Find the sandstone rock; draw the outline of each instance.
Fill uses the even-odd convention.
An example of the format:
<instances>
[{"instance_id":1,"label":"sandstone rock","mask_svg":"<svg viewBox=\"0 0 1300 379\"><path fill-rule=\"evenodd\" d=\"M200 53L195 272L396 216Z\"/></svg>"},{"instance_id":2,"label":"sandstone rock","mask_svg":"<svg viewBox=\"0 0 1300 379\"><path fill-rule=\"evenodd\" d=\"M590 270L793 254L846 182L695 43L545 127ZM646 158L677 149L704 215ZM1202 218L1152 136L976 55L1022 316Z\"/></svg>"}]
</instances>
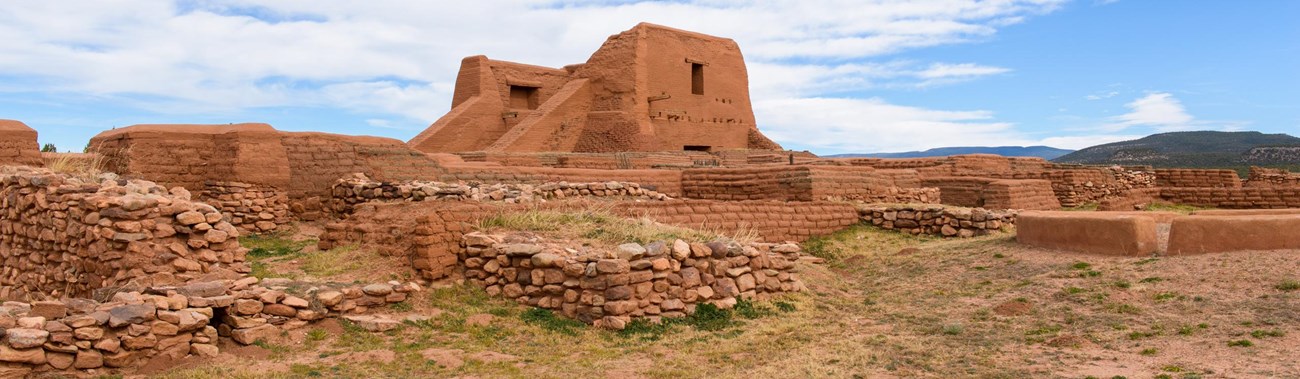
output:
<instances>
[{"instance_id":1,"label":"sandstone rock","mask_svg":"<svg viewBox=\"0 0 1300 379\"><path fill-rule=\"evenodd\" d=\"M65 304L59 301L38 301L33 303L29 314L30 316L43 317L46 319L51 320L62 318L66 316L67 312L67 308Z\"/></svg>"},{"instance_id":2,"label":"sandstone rock","mask_svg":"<svg viewBox=\"0 0 1300 379\"><path fill-rule=\"evenodd\" d=\"M39 348L19 349L13 348L0 344L0 362L24 363L34 365L46 364L46 354L44 350Z\"/></svg>"},{"instance_id":3,"label":"sandstone rock","mask_svg":"<svg viewBox=\"0 0 1300 379\"><path fill-rule=\"evenodd\" d=\"M235 301L235 303L232 309L236 314L248 316L262 312L264 305L260 300L246 299L240 299Z\"/></svg>"},{"instance_id":4,"label":"sandstone rock","mask_svg":"<svg viewBox=\"0 0 1300 379\"><path fill-rule=\"evenodd\" d=\"M49 339L50 333L44 330L28 328L13 328L5 331L5 338L8 343L8 345L16 349L27 349L41 346Z\"/></svg>"},{"instance_id":5,"label":"sandstone rock","mask_svg":"<svg viewBox=\"0 0 1300 379\"><path fill-rule=\"evenodd\" d=\"M626 243L618 246L616 253L618 258L620 259L632 261L633 260L638 260L644 257L647 251L646 248L639 244L633 243Z\"/></svg>"},{"instance_id":6,"label":"sandstone rock","mask_svg":"<svg viewBox=\"0 0 1300 379\"><path fill-rule=\"evenodd\" d=\"M323 291L317 294L317 298L321 303L323 305L327 307L332 307L340 303L343 299L343 293L338 291L330 290L326 290L328 291Z\"/></svg>"},{"instance_id":7,"label":"sandstone rock","mask_svg":"<svg viewBox=\"0 0 1300 379\"><path fill-rule=\"evenodd\" d=\"M189 226L207 222L207 218L201 213L193 211L189 211L181 213L176 216L176 220L182 225Z\"/></svg>"},{"instance_id":8,"label":"sandstone rock","mask_svg":"<svg viewBox=\"0 0 1300 379\"><path fill-rule=\"evenodd\" d=\"M76 355L72 366L77 369L92 369L101 367L104 365L103 356L99 351L93 350L80 350Z\"/></svg>"},{"instance_id":9,"label":"sandstone rock","mask_svg":"<svg viewBox=\"0 0 1300 379\"><path fill-rule=\"evenodd\" d=\"M190 354L192 354L201 357L215 357L219 355L219 349L216 345L210 344L195 343L190 345Z\"/></svg>"},{"instance_id":10,"label":"sandstone rock","mask_svg":"<svg viewBox=\"0 0 1300 379\"><path fill-rule=\"evenodd\" d=\"M262 311L263 313L276 316L287 317L295 317L297 313L296 309L287 305L281 304L268 304L264 306Z\"/></svg>"},{"instance_id":11,"label":"sandstone rock","mask_svg":"<svg viewBox=\"0 0 1300 379\"><path fill-rule=\"evenodd\" d=\"M392 286L385 284L371 284L363 287L362 291L368 295L381 297L392 293Z\"/></svg>"},{"instance_id":12,"label":"sandstone rock","mask_svg":"<svg viewBox=\"0 0 1300 379\"><path fill-rule=\"evenodd\" d=\"M91 326L87 327L78 328L74 330L74 336L76 339L93 341L104 337L104 331L102 328Z\"/></svg>"},{"instance_id":13,"label":"sandstone rock","mask_svg":"<svg viewBox=\"0 0 1300 379\"><path fill-rule=\"evenodd\" d=\"M47 353L46 354L47 363L55 369L63 370L73 366L74 360L74 355L66 353Z\"/></svg>"},{"instance_id":14,"label":"sandstone rock","mask_svg":"<svg viewBox=\"0 0 1300 379\"><path fill-rule=\"evenodd\" d=\"M672 258L679 260L683 260L690 256L691 251L690 246L688 243L680 239L678 239L673 242L672 249Z\"/></svg>"},{"instance_id":15,"label":"sandstone rock","mask_svg":"<svg viewBox=\"0 0 1300 379\"><path fill-rule=\"evenodd\" d=\"M236 342L245 345L249 345L259 340L267 341L279 334L279 328L272 325L268 324L250 328L235 329L231 331L231 338Z\"/></svg>"},{"instance_id":16,"label":"sandstone rock","mask_svg":"<svg viewBox=\"0 0 1300 379\"><path fill-rule=\"evenodd\" d=\"M156 307L152 304L131 304L114 307L109 310L110 319L109 320L109 326L116 328L131 324L138 324L153 320L156 316Z\"/></svg>"},{"instance_id":17,"label":"sandstone rock","mask_svg":"<svg viewBox=\"0 0 1300 379\"><path fill-rule=\"evenodd\" d=\"M308 301L302 298L294 296L287 296L283 301L282 299L282 304L287 305L291 307L298 308L307 308L310 304Z\"/></svg>"},{"instance_id":18,"label":"sandstone rock","mask_svg":"<svg viewBox=\"0 0 1300 379\"><path fill-rule=\"evenodd\" d=\"M558 267L564 260L559 255L547 253L540 253L532 256L531 261L533 267L538 268Z\"/></svg>"}]
</instances>

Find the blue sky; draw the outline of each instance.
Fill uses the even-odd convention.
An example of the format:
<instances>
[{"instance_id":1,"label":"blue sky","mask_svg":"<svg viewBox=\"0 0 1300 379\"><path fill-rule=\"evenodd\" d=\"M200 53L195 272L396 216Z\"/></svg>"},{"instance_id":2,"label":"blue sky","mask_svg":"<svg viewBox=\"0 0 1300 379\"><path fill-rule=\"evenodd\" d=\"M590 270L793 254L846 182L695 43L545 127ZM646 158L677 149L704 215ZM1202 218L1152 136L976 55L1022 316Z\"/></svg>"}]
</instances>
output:
<instances>
[{"instance_id":1,"label":"blue sky","mask_svg":"<svg viewBox=\"0 0 1300 379\"><path fill-rule=\"evenodd\" d=\"M824 153L900 151L959 145L1044 145L1075 148L1176 130L1249 130L1300 135L1300 2L1285 0L1221 1L1124 0L747 1L595 2L537 0L460 2L239 0L211 1L122 0L114 2L13 0L0 7L0 118L18 119L39 130L41 141L78 152L94 134L106 129L141 123L201 123L268 122L280 129L384 136L408 140L447 111L459 59L469 54L556 67L584 61L606 37L645 21L732 38L739 43L749 65L751 93L760 129L787 148Z\"/></svg>"}]
</instances>

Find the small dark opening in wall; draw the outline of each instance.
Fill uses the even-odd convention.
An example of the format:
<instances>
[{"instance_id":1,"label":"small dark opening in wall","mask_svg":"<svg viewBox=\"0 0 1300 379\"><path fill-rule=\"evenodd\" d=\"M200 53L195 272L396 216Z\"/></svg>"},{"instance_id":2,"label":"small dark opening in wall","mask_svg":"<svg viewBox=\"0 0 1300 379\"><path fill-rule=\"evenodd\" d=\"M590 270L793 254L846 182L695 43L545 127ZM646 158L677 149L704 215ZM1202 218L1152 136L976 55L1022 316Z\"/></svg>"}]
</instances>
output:
<instances>
[{"instance_id":1,"label":"small dark opening in wall","mask_svg":"<svg viewBox=\"0 0 1300 379\"><path fill-rule=\"evenodd\" d=\"M704 95L704 64L692 63L692 94L699 95Z\"/></svg>"},{"instance_id":2,"label":"small dark opening in wall","mask_svg":"<svg viewBox=\"0 0 1300 379\"><path fill-rule=\"evenodd\" d=\"M510 107L518 109L537 109L539 102L538 95L539 89L536 87L510 85Z\"/></svg>"},{"instance_id":3,"label":"small dark opening in wall","mask_svg":"<svg viewBox=\"0 0 1300 379\"><path fill-rule=\"evenodd\" d=\"M684 151L696 151L707 152L711 150L711 146L697 145L685 145L683 148Z\"/></svg>"}]
</instances>

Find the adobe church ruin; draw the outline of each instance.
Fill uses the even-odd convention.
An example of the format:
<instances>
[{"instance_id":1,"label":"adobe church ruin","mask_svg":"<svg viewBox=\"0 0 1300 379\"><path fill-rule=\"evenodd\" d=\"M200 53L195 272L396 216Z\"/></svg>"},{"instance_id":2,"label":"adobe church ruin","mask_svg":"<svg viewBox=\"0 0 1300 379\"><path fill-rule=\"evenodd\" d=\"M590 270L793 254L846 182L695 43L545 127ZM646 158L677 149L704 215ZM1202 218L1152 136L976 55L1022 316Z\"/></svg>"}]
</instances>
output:
<instances>
[{"instance_id":1,"label":"adobe church ruin","mask_svg":"<svg viewBox=\"0 0 1300 379\"><path fill-rule=\"evenodd\" d=\"M737 149L780 150L780 146L759 133L749 99L747 71L739 47L733 40L644 23L610 38L584 63L557 69L489 59L483 55L464 58L458 75L451 111L409 142L416 149L426 152L500 151L525 152L715 151Z\"/></svg>"}]
</instances>

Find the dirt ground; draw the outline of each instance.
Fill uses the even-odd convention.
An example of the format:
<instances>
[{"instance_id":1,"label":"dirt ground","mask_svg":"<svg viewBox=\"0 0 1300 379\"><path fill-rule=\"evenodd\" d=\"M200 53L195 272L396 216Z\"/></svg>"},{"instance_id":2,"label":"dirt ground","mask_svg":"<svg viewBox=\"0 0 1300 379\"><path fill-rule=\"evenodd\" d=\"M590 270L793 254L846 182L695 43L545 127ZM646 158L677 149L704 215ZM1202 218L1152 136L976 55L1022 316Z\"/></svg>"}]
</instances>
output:
<instances>
[{"instance_id":1,"label":"dirt ground","mask_svg":"<svg viewBox=\"0 0 1300 379\"><path fill-rule=\"evenodd\" d=\"M175 378L324 377L737 378L829 377L840 378L953 377L1010 378L1300 378L1300 251L1273 251L1179 257L1120 258L1083 255L1018 246L1009 234L957 240L907 236L861 226L804 244L810 252L827 259L825 264L803 266L801 276L811 291L755 304L753 313L736 312L724 327L706 330L688 324L617 332L594 329L547 316L461 285L442 284L386 311L401 316L414 314L432 316L428 321L409 322L398 330L375 335L334 320L287 332L277 340L246 347L224 346L218 359L180 361L175 369L134 374ZM361 249L363 276L373 275L386 258L367 262ZM290 269L281 261L267 271Z\"/></svg>"}]
</instances>

